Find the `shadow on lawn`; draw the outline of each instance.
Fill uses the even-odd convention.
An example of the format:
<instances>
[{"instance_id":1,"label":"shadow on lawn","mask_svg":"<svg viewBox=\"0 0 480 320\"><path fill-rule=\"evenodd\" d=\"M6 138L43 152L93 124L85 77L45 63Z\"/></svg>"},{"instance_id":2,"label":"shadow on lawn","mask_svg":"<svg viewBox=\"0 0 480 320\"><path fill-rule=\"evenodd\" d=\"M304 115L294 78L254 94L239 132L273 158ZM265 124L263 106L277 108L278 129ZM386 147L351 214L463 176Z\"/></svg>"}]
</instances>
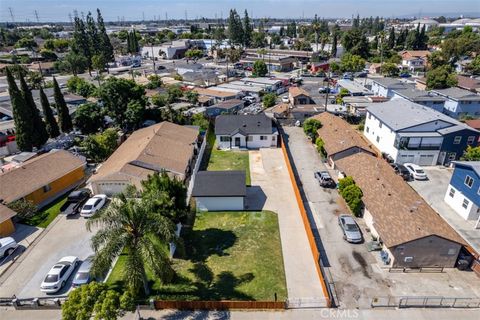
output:
<instances>
[{"instance_id":1,"label":"shadow on lawn","mask_svg":"<svg viewBox=\"0 0 480 320\"><path fill-rule=\"evenodd\" d=\"M203 230L190 230L184 237L184 241L186 257L193 262L200 262L204 261L209 257L213 255L222 256L227 256L229 255L225 250L233 246L237 240L237 237L234 232L222 230L217 228L210 228Z\"/></svg>"}]
</instances>

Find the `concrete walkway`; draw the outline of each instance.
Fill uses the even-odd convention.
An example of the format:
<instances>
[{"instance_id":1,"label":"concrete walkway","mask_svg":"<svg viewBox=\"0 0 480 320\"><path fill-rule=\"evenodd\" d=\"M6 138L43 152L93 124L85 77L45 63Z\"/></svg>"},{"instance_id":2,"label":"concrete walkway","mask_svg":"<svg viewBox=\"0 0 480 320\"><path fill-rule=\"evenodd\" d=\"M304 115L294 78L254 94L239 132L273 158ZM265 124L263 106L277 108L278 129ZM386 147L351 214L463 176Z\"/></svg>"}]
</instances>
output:
<instances>
[{"instance_id":1,"label":"concrete walkway","mask_svg":"<svg viewBox=\"0 0 480 320\"><path fill-rule=\"evenodd\" d=\"M279 147L278 149L262 149L258 151L250 151L250 167L252 186L259 186L267 198L262 209L275 211L278 215L288 294L289 299L296 300L302 304L314 304L325 307L326 303L319 278L315 268L315 262L309 244L291 183L282 151Z\"/></svg>"}]
</instances>

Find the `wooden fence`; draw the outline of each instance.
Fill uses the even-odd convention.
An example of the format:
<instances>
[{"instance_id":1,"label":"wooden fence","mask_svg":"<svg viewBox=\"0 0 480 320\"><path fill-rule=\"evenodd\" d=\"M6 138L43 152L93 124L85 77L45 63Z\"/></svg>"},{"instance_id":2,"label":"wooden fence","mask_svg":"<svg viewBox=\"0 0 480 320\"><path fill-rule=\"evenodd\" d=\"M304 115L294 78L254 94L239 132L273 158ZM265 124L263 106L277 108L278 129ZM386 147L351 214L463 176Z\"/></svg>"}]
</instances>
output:
<instances>
[{"instance_id":1,"label":"wooden fence","mask_svg":"<svg viewBox=\"0 0 480 320\"><path fill-rule=\"evenodd\" d=\"M318 274L319 280L322 286L322 290L327 303L327 307L332 307L331 299L321 267L319 263L320 258L320 254L315 240L307 213L303 203L303 199L302 199L290 161L283 137L282 136L281 142L281 146L291 181L302 218L304 226L313 256L316 262L315 265Z\"/></svg>"},{"instance_id":2,"label":"wooden fence","mask_svg":"<svg viewBox=\"0 0 480 320\"><path fill-rule=\"evenodd\" d=\"M243 309L253 309L260 310L264 309L277 310L281 310L286 309L286 303L283 301L171 301L155 300L154 303L155 309L168 309L191 310L220 310Z\"/></svg>"}]
</instances>

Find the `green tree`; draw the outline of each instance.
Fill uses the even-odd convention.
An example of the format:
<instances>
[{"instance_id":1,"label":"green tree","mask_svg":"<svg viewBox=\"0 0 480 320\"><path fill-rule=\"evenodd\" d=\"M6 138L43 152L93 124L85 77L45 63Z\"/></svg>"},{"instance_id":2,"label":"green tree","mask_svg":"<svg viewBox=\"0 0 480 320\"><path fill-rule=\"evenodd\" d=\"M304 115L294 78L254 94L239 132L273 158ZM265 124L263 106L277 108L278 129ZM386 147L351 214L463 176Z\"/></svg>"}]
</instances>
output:
<instances>
[{"instance_id":1,"label":"green tree","mask_svg":"<svg viewBox=\"0 0 480 320\"><path fill-rule=\"evenodd\" d=\"M151 100L152 104L159 108L164 107L168 102L168 95L166 94L154 94L151 98Z\"/></svg>"},{"instance_id":2,"label":"green tree","mask_svg":"<svg viewBox=\"0 0 480 320\"><path fill-rule=\"evenodd\" d=\"M264 108L268 108L274 106L276 102L276 94L272 93L268 93L264 95L262 100L263 106Z\"/></svg>"},{"instance_id":3,"label":"green tree","mask_svg":"<svg viewBox=\"0 0 480 320\"><path fill-rule=\"evenodd\" d=\"M87 65L89 72L91 72L91 61L92 53L90 47L90 43L86 29L84 21L78 17L74 17L74 27L72 43L72 53L81 55L86 59Z\"/></svg>"},{"instance_id":4,"label":"green tree","mask_svg":"<svg viewBox=\"0 0 480 320\"><path fill-rule=\"evenodd\" d=\"M339 179L338 186L339 192L342 193L345 188L351 185L356 184L351 176L346 176L345 178Z\"/></svg>"},{"instance_id":5,"label":"green tree","mask_svg":"<svg viewBox=\"0 0 480 320\"><path fill-rule=\"evenodd\" d=\"M440 51L436 51L427 56L428 65L429 69L435 69L442 66L447 65L449 65L449 63L445 58L444 54Z\"/></svg>"},{"instance_id":6,"label":"green tree","mask_svg":"<svg viewBox=\"0 0 480 320\"><path fill-rule=\"evenodd\" d=\"M322 127L322 123L318 120L313 118L308 118L303 124L303 129L304 133L312 139L312 141L315 141L318 136L317 130L321 128Z\"/></svg>"},{"instance_id":7,"label":"green tree","mask_svg":"<svg viewBox=\"0 0 480 320\"><path fill-rule=\"evenodd\" d=\"M466 69L470 72L475 75L480 75L480 55L479 55L475 57L470 64L467 65Z\"/></svg>"},{"instance_id":8,"label":"green tree","mask_svg":"<svg viewBox=\"0 0 480 320\"><path fill-rule=\"evenodd\" d=\"M153 89L161 87L163 83L162 82L161 77L155 74L151 75L149 75L148 78L149 82L146 86L147 89Z\"/></svg>"},{"instance_id":9,"label":"green tree","mask_svg":"<svg viewBox=\"0 0 480 320\"><path fill-rule=\"evenodd\" d=\"M7 204L8 208L9 208L17 213L17 217L21 219L27 219L34 216L37 212L37 207L32 201L24 199L20 199Z\"/></svg>"},{"instance_id":10,"label":"green tree","mask_svg":"<svg viewBox=\"0 0 480 320\"><path fill-rule=\"evenodd\" d=\"M477 147L467 146L467 148L462 157L462 161L480 161L480 146Z\"/></svg>"},{"instance_id":11,"label":"green tree","mask_svg":"<svg viewBox=\"0 0 480 320\"><path fill-rule=\"evenodd\" d=\"M87 221L87 229L91 230L98 226L98 230L91 240L95 254L92 268L93 274L104 274L111 266L115 258L122 252L127 254L123 276L123 280L136 296L142 292L148 295L149 291L146 268L152 271L155 276L165 282L170 281L174 273L168 255L166 248L169 242L176 241L175 226L170 219L153 211L153 205L147 201L136 199L128 199L122 194L104 210L95 215Z\"/></svg>"},{"instance_id":12,"label":"green tree","mask_svg":"<svg viewBox=\"0 0 480 320\"><path fill-rule=\"evenodd\" d=\"M442 89L452 87L457 84L457 79L455 75L452 71L451 67L447 66L443 66L433 69L427 72L427 89L431 90L432 89Z\"/></svg>"},{"instance_id":13,"label":"green tree","mask_svg":"<svg viewBox=\"0 0 480 320\"><path fill-rule=\"evenodd\" d=\"M395 45L395 28L392 26L390 29L388 40L388 46L390 50L394 49Z\"/></svg>"},{"instance_id":14,"label":"green tree","mask_svg":"<svg viewBox=\"0 0 480 320\"><path fill-rule=\"evenodd\" d=\"M362 203L362 198L363 194L361 190L355 183L344 188L341 192L342 197L344 198L346 202L353 214L357 217L361 215Z\"/></svg>"},{"instance_id":15,"label":"green tree","mask_svg":"<svg viewBox=\"0 0 480 320\"><path fill-rule=\"evenodd\" d=\"M267 44L265 33L261 32L252 32L251 41L251 45L249 45L253 48L262 48L266 46Z\"/></svg>"},{"instance_id":16,"label":"green tree","mask_svg":"<svg viewBox=\"0 0 480 320\"><path fill-rule=\"evenodd\" d=\"M20 39L19 39L15 45L15 48L26 48L30 50L37 47L37 43L30 37L25 37Z\"/></svg>"},{"instance_id":17,"label":"green tree","mask_svg":"<svg viewBox=\"0 0 480 320\"><path fill-rule=\"evenodd\" d=\"M93 63L93 57L96 55L101 55L100 38L98 34L97 26L96 25L93 17L90 11L89 11L86 17L85 27L88 40L89 49L92 56L92 65Z\"/></svg>"},{"instance_id":18,"label":"green tree","mask_svg":"<svg viewBox=\"0 0 480 320\"><path fill-rule=\"evenodd\" d=\"M94 307L94 313L95 315L94 320L115 320L119 318L120 312L119 308L120 304L120 297L119 293L113 290L109 290L104 293L103 297L103 301L101 303L97 302Z\"/></svg>"},{"instance_id":19,"label":"green tree","mask_svg":"<svg viewBox=\"0 0 480 320\"><path fill-rule=\"evenodd\" d=\"M341 61L341 67L342 71L355 72L361 71L365 68L365 64L366 62L361 56L348 53L347 53L342 56Z\"/></svg>"},{"instance_id":20,"label":"green tree","mask_svg":"<svg viewBox=\"0 0 480 320\"><path fill-rule=\"evenodd\" d=\"M102 72L103 71L106 65L106 61L103 55L101 54L96 54L92 56L92 68L96 70L97 70L97 79L100 86L101 71Z\"/></svg>"},{"instance_id":21,"label":"green tree","mask_svg":"<svg viewBox=\"0 0 480 320\"><path fill-rule=\"evenodd\" d=\"M33 145L33 122L32 115L23 96L21 92L18 88L14 78L9 68L7 66L6 71L7 81L9 90L9 94L12 106L13 116L16 132L16 141L18 148L22 151L32 151Z\"/></svg>"},{"instance_id":22,"label":"green tree","mask_svg":"<svg viewBox=\"0 0 480 320\"><path fill-rule=\"evenodd\" d=\"M103 18L99 9L97 7L97 20L98 32L99 42L102 54L105 60L105 61L109 62L114 61L114 49L112 45L109 37L107 34Z\"/></svg>"},{"instance_id":23,"label":"green tree","mask_svg":"<svg viewBox=\"0 0 480 320\"><path fill-rule=\"evenodd\" d=\"M56 54L51 50L43 49L40 51L40 55L44 60L49 61L56 61L57 59L57 54Z\"/></svg>"},{"instance_id":24,"label":"green tree","mask_svg":"<svg viewBox=\"0 0 480 320\"><path fill-rule=\"evenodd\" d=\"M47 142L48 138L48 134L46 128L39 111L33 98L31 91L26 82L23 76L20 76L20 83L24 99L31 115L33 130L32 142L35 147L39 148Z\"/></svg>"},{"instance_id":25,"label":"green tree","mask_svg":"<svg viewBox=\"0 0 480 320\"><path fill-rule=\"evenodd\" d=\"M192 115L191 120L192 125L199 126L201 131L205 131L207 130L209 126L209 122L203 114L199 113Z\"/></svg>"},{"instance_id":26,"label":"green tree","mask_svg":"<svg viewBox=\"0 0 480 320\"><path fill-rule=\"evenodd\" d=\"M204 55L203 51L198 49L190 49L185 52L185 57L195 60L202 58Z\"/></svg>"},{"instance_id":27,"label":"green tree","mask_svg":"<svg viewBox=\"0 0 480 320\"><path fill-rule=\"evenodd\" d=\"M108 115L114 119L118 125L123 126L125 125L125 113L130 102L136 100L145 105L145 98L144 100L145 91L143 87L130 80L111 77L106 80L97 90L98 97L103 101L105 109Z\"/></svg>"},{"instance_id":28,"label":"green tree","mask_svg":"<svg viewBox=\"0 0 480 320\"><path fill-rule=\"evenodd\" d=\"M43 114L45 121L46 127L46 131L47 131L50 138L55 138L59 136L60 135L60 131L49 102L47 97L43 90L44 89L40 87L40 99L42 107Z\"/></svg>"},{"instance_id":29,"label":"green tree","mask_svg":"<svg viewBox=\"0 0 480 320\"><path fill-rule=\"evenodd\" d=\"M321 137L317 137L315 141L315 145L316 145L317 152L321 154L324 159L327 155L325 148L325 144L322 138Z\"/></svg>"},{"instance_id":30,"label":"green tree","mask_svg":"<svg viewBox=\"0 0 480 320\"><path fill-rule=\"evenodd\" d=\"M73 51L67 53L64 58L60 61L56 61L56 69L67 72L71 73L75 76L80 73L83 73L88 68L89 62L86 57Z\"/></svg>"},{"instance_id":31,"label":"green tree","mask_svg":"<svg viewBox=\"0 0 480 320\"><path fill-rule=\"evenodd\" d=\"M386 76L391 77L395 77L399 75L399 69L396 64L388 62L386 63L384 63L381 67L381 73Z\"/></svg>"},{"instance_id":32,"label":"green tree","mask_svg":"<svg viewBox=\"0 0 480 320\"><path fill-rule=\"evenodd\" d=\"M26 78L27 83L31 89L38 89L40 88L43 81L43 78L40 72L34 72L31 71L27 73Z\"/></svg>"},{"instance_id":33,"label":"green tree","mask_svg":"<svg viewBox=\"0 0 480 320\"><path fill-rule=\"evenodd\" d=\"M335 27L339 27L336 25L335 26L332 35L332 42L331 53L331 57L336 57L337 53L337 49L338 43L337 45L338 39L338 32Z\"/></svg>"},{"instance_id":34,"label":"green tree","mask_svg":"<svg viewBox=\"0 0 480 320\"><path fill-rule=\"evenodd\" d=\"M104 161L114 152L117 147L118 134L116 130L112 128L109 128L102 133L90 135L84 140L80 144L81 148L86 152L87 157L98 163Z\"/></svg>"},{"instance_id":35,"label":"green tree","mask_svg":"<svg viewBox=\"0 0 480 320\"><path fill-rule=\"evenodd\" d=\"M249 17L248 14L247 10L246 9L244 13L243 24L243 43L244 47L249 47L251 43L252 39L253 28Z\"/></svg>"},{"instance_id":36,"label":"green tree","mask_svg":"<svg viewBox=\"0 0 480 320\"><path fill-rule=\"evenodd\" d=\"M139 128L143 122L146 110L145 108L145 104L143 103L139 100L133 100L128 103L127 108L125 112L125 123L126 127L130 130L135 130Z\"/></svg>"},{"instance_id":37,"label":"green tree","mask_svg":"<svg viewBox=\"0 0 480 320\"><path fill-rule=\"evenodd\" d=\"M360 29L352 29L345 32L341 40L342 45L346 52L350 53L353 55L357 55L365 59L369 57L369 45L365 35Z\"/></svg>"},{"instance_id":38,"label":"green tree","mask_svg":"<svg viewBox=\"0 0 480 320\"><path fill-rule=\"evenodd\" d=\"M236 10L237 9L231 9L230 12L228 20L228 31L229 39L230 43L234 45L239 44L243 44L244 40L244 32L241 19Z\"/></svg>"},{"instance_id":39,"label":"green tree","mask_svg":"<svg viewBox=\"0 0 480 320\"><path fill-rule=\"evenodd\" d=\"M262 60L259 60L255 61L253 66L252 75L256 77L264 77L268 72L267 66L265 62Z\"/></svg>"},{"instance_id":40,"label":"green tree","mask_svg":"<svg viewBox=\"0 0 480 320\"><path fill-rule=\"evenodd\" d=\"M80 95L84 97L88 97L92 96L95 92L96 91L96 87L92 84L84 79L77 76L73 76L67 80L66 86L69 91Z\"/></svg>"},{"instance_id":41,"label":"green tree","mask_svg":"<svg viewBox=\"0 0 480 320\"><path fill-rule=\"evenodd\" d=\"M188 100L190 104L195 105L198 103L199 94L195 91L191 90L187 91L186 90L185 95L186 99Z\"/></svg>"},{"instance_id":42,"label":"green tree","mask_svg":"<svg viewBox=\"0 0 480 320\"><path fill-rule=\"evenodd\" d=\"M102 114L101 109L96 103L86 103L81 105L77 108L75 112L73 121L75 125L75 127L79 129L83 134L91 134L96 132L102 127L103 123L103 118L104 118Z\"/></svg>"},{"instance_id":43,"label":"green tree","mask_svg":"<svg viewBox=\"0 0 480 320\"><path fill-rule=\"evenodd\" d=\"M55 104L57 111L59 124L61 131L65 133L69 133L73 128L73 126L69 110L64 99L63 93L61 91L57 81L55 77L53 77L54 91L54 96Z\"/></svg>"},{"instance_id":44,"label":"green tree","mask_svg":"<svg viewBox=\"0 0 480 320\"><path fill-rule=\"evenodd\" d=\"M167 99L168 103L174 103L180 99L183 95L183 91L182 91L180 86L176 85L170 85L169 87L168 85L167 92L168 97Z\"/></svg>"}]
</instances>

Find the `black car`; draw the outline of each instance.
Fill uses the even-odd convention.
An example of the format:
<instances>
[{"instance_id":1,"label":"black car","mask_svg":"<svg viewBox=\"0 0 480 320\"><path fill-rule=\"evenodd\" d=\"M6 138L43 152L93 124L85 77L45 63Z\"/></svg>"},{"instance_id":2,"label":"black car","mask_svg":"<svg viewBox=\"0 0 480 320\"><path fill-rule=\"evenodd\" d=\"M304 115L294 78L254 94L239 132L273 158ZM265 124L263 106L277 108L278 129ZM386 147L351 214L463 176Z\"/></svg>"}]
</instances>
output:
<instances>
[{"instance_id":1,"label":"black car","mask_svg":"<svg viewBox=\"0 0 480 320\"><path fill-rule=\"evenodd\" d=\"M408 181L412 179L411 173L409 171L406 167L401 164L396 163L392 163L390 164L394 170L396 174L402 176L402 178L406 181Z\"/></svg>"},{"instance_id":2,"label":"black car","mask_svg":"<svg viewBox=\"0 0 480 320\"><path fill-rule=\"evenodd\" d=\"M317 171L319 172L315 172L314 177L318 180L321 187L328 188L334 188L336 185L335 181L333 180L327 171Z\"/></svg>"},{"instance_id":3,"label":"black car","mask_svg":"<svg viewBox=\"0 0 480 320\"><path fill-rule=\"evenodd\" d=\"M91 196L91 192L87 189L80 189L72 192L68 195L67 200L60 208L60 212L68 216L73 215L79 212L79 211L83 205Z\"/></svg>"}]
</instances>

